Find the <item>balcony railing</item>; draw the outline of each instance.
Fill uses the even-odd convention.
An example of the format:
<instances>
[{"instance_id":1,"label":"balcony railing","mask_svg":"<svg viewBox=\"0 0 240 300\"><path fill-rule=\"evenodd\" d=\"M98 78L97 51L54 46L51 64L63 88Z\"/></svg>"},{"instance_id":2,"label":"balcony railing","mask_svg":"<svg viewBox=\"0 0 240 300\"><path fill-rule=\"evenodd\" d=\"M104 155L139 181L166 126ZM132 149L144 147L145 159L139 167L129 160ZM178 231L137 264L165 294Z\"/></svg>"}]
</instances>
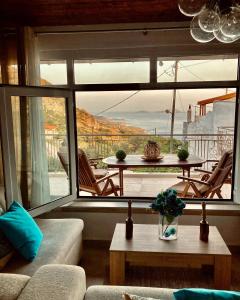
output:
<instances>
[{"instance_id":1,"label":"balcony railing","mask_svg":"<svg viewBox=\"0 0 240 300\"><path fill-rule=\"evenodd\" d=\"M190 154L195 155L206 160L219 159L225 151L233 149L233 144L234 136L232 132L230 133L208 134L193 134L183 135L177 134L173 136L161 134L132 135L92 134L83 134L77 136L78 142L78 146L84 149L90 157L95 157L99 156L104 157L114 155L118 149L123 149L129 154L139 154L143 153L143 149L148 140L154 140L160 144L161 150L164 153L170 153L170 141L172 138L173 144L173 152L176 152L178 148L183 146L188 148ZM63 169L58 158L57 153L66 140L66 135L56 134L45 134L49 171L52 172L58 172L63 171ZM205 166L210 168L211 164Z\"/></svg>"}]
</instances>

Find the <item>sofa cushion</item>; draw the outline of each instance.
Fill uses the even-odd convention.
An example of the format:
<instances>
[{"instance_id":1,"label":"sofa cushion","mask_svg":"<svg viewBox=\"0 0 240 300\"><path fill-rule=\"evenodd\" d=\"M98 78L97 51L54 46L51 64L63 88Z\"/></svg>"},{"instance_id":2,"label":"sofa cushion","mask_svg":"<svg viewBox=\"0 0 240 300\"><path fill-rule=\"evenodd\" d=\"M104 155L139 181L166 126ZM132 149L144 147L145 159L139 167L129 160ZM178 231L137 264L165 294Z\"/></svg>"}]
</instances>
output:
<instances>
[{"instance_id":1,"label":"sofa cushion","mask_svg":"<svg viewBox=\"0 0 240 300\"><path fill-rule=\"evenodd\" d=\"M74 264L78 262L80 254L81 248L82 239L83 221L80 219L38 219L36 220L44 235L43 241L37 257L33 262L27 263L25 260L18 256L16 257L14 256L4 269L4 272L23 274L31 276L43 265L50 264Z\"/></svg>"},{"instance_id":2,"label":"sofa cushion","mask_svg":"<svg viewBox=\"0 0 240 300\"><path fill-rule=\"evenodd\" d=\"M6 213L0 216L0 228L16 250L23 256L26 260L31 261L35 258L38 252L43 236L41 231L36 223L31 216L18 202L14 201L9 208Z\"/></svg>"},{"instance_id":3,"label":"sofa cushion","mask_svg":"<svg viewBox=\"0 0 240 300\"><path fill-rule=\"evenodd\" d=\"M182 289L178 291L174 292L174 298L177 300L193 300L191 299L198 300L240 300L240 292L231 291L217 290L206 289L196 288L190 288L188 289Z\"/></svg>"},{"instance_id":4,"label":"sofa cushion","mask_svg":"<svg viewBox=\"0 0 240 300\"><path fill-rule=\"evenodd\" d=\"M28 276L23 275L9 274L1 273L0 276L0 299L3 300L16 300L21 292L24 288L30 279L30 277Z\"/></svg>"},{"instance_id":5,"label":"sofa cushion","mask_svg":"<svg viewBox=\"0 0 240 300\"><path fill-rule=\"evenodd\" d=\"M154 298L164 300L172 300L173 298L173 293L175 290L170 289L141 287L137 287L117 286L91 286L87 291L84 300L122 300L122 295L126 293L129 294L140 295L138 296Z\"/></svg>"},{"instance_id":6,"label":"sofa cushion","mask_svg":"<svg viewBox=\"0 0 240 300\"><path fill-rule=\"evenodd\" d=\"M82 300L86 291L86 281L85 274L84 270L80 267L76 266L62 265L47 265L43 266L35 273L22 292L18 300Z\"/></svg>"}]
</instances>

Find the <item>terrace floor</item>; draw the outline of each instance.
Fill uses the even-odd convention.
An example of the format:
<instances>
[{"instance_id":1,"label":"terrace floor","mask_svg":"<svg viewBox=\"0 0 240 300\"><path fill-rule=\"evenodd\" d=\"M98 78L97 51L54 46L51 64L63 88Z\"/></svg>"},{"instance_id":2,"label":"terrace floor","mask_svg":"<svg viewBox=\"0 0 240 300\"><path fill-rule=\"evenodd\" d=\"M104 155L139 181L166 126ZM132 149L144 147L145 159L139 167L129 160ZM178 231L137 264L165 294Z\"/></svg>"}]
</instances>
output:
<instances>
[{"instance_id":1,"label":"terrace floor","mask_svg":"<svg viewBox=\"0 0 240 300\"><path fill-rule=\"evenodd\" d=\"M124 196L151 197L155 197L160 191L164 190L179 182L178 175L181 175L181 173L135 173L132 171L126 171L124 174ZM64 173L50 173L50 185L51 195L64 195L68 194L68 181ZM231 199L231 184L225 184L222 189L222 194L225 199ZM201 178L197 173L192 172L191 177ZM90 194L85 192L81 192L79 196L89 196ZM114 183L118 184L118 175L114 179Z\"/></svg>"}]
</instances>

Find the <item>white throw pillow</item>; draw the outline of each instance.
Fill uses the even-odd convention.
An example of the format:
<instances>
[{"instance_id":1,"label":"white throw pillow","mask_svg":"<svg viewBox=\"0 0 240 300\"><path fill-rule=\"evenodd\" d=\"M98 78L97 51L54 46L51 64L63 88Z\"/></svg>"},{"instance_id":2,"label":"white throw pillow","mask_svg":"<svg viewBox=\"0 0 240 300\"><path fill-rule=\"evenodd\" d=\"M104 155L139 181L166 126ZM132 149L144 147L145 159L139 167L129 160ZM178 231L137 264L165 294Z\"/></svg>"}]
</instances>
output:
<instances>
[{"instance_id":1,"label":"white throw pillow","mask_svg":"<svg viewBox=\"0 0 240 300\"><path fill-rule=\"evenodd\" d=\"M148 297L144 297L136 295L127 294L123 294L123 300L162 300L160 299L152 298Z\"/></svg>"}]
</instances>

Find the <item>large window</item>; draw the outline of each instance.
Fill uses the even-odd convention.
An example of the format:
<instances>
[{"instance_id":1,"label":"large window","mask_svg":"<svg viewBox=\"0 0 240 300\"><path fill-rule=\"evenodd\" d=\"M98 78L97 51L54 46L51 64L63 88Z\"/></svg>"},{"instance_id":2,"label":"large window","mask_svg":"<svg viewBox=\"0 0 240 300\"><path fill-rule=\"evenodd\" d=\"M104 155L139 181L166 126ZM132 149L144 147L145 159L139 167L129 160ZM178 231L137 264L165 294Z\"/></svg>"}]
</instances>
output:
<instances>
[{"instance_id":1,"label":"large window","mask_svg":"<svg viewBox=\"0 0 240 300\"><path fill-rule=\"evenodd\" d=\"M85 173L85 167L78 162L78 189L80 197L91 197L95 195L91 187L87 186L88 176L94 176L97 181L103 174L111 174L119 170L104 163L104 159L113 156L120 149L125 151L129 155L143 155L145 146L149 140L157 141L161 149L161 155L176 158L176 154L179 148L187 148L191 157L196 157L203 162L202 168L209 172L213 171L217 163L227 150L233 151L235 143L238 85L238 59L236 55L195 56L181 57L161 57L157 55L145 58L78 59L76 52L73 59L73 67L68 65L68 74L75 93L76 107L76 140L78 148L84 150L91 168L90 175ZM123 173L124 187L120 196L141 198L154 197L160 190L165 189L179 182L178 176L187 170L175 166L156 168L130 166ZM222 187L222 195L225 200L232 200L233 182L230 178L234 172L234 167ZM193 166L188 174L196 179L203 179L201 175L195 171ZM123 183L118 181L120 177L116 176L111 179L115 185L120 183L122 189ZM55 66L50 72L45 74L45 78L49 77ZM66 173L62 170L59 175L64 177ZM218 199L219 195L215 195L213 199ZM113 200L117 196L112 194Z\"/></svg>"},{"instance_id":2,"label":"large window","mask_svg":"<svg viewBox=\"0 0 240 300\"><path fill-rule=\"evenodd\" d=\"M160 145L162 155L169 160L169 155L173 154L173 160L179 147L187 148L192 157L197 157L207 162L204 166L208 171L212 170L214 163L209 161L220 159L225 152L233 149L234 144L236 93L236 89L189 89L187 90L114 91L102 92L80 92L76 94L76 111L78 147L84 150L90 158L114 156L118 149L124 150L129 155L143 155L145 146L149 140L154 140ZM180 181L177 176L182 172L182 168L170 167L152 168L144 167L138 168L130 167L124 174L124 196L145 197L154 197L159 191L170 187ZM222 194L225 199L231 199L231 184L224 184ZM192 170L190 175L198 179L198 174ZM99 163L99 167L108 168L103 163ZM87 195L87 192L80 191L80 195ZM118 184L118 176L113 179ZM117 171L111 168L110 172Z\"/></svg>"},{"instance_id":3,"label":"large window","mask_svg":"<svg viewBox=\"0 0 240 300\"><path fill-rule=\"evenodd\" d=\"M237 56L225 56L217 57L206 57L194 58L194 57L174 59L163 59L159 58L157 62L157 78L158 82L180 82L203 81L218 81L237 80L237 71L238 63Z\"/></svg>"},{"instance_id":4,"label":"large window","mask_svg":"<svg viewBox=\"0 0 240 300\"><path fill-rule=\"evenodd\" d=\"M76 84L87 84L120 83L144 83L149 82L150 76L150 67L149 60L143 59L135 59L131 60L103 60L81 61L75 61L74 65L75 81Z\"/></svg>"}]
</instances>

